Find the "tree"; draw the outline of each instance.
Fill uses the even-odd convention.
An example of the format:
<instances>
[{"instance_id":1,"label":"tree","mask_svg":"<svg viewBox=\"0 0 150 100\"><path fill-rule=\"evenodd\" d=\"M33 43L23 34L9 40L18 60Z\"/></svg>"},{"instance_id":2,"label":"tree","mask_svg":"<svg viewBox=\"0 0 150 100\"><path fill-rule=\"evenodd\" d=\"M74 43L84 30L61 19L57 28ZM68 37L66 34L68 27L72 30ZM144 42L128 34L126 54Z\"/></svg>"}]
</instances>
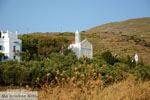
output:
<instances>
[{"instance_id":1,"label":"tree","mask_svg":"<svg viewBox=\"0 0 150 100\"><path fill-rule=\"evenodd\" d=\"M3 56L4 58L4 53L0 52L0 61L2 61Z\"/></svg>"},{"instance_id":2,"label":"tree","mask_svg":"<svg viewBox=\"0 0 150 100\"><path fill-rule=\"evenodd\" d=\"M111 52L109 51L107 51L103 53L102 54L103 59L109 64L111 65L115 65L113 64L119 61L119 60L113 56Z\"/></svg>"}]
</instances>

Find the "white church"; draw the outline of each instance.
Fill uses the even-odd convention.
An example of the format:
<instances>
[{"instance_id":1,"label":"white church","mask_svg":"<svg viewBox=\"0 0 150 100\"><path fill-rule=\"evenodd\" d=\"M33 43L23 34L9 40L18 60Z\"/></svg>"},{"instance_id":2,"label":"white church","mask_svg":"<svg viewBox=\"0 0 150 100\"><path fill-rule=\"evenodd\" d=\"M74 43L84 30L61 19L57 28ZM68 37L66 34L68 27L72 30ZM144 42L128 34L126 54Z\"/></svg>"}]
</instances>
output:
<instances>
[{"instance_id":1,"label":"white church","mask_svg":"<svg viewBox=\"0 0 150 100\"><path fill-rule=\"evenodd\" d=\"M69 49L71 49L74 53L75 51L75 53L78 58L82 57L93 58L93 47L91 43L86 39L85 39L82 41L80 41L80 32L79 34L78 29L75 33L75 43L74 44L70 44L68 48Z\"/></svg>"},{"instance_id":2,"label":"white church","mask_svg":"<svg viewBox=\"0 0 150 100\"><path fill-rule=\"evenodd\" d=\"M21 50L22 44L22 42L19 38L18 40L17 33L18 32L14 33L10 32L6 31L7 32L1 31L0 32L0 52L4 54L4 57L0 60L16 60L20 61L20 55L19 55L22 49Z\"/></svg>"}]
</instances>

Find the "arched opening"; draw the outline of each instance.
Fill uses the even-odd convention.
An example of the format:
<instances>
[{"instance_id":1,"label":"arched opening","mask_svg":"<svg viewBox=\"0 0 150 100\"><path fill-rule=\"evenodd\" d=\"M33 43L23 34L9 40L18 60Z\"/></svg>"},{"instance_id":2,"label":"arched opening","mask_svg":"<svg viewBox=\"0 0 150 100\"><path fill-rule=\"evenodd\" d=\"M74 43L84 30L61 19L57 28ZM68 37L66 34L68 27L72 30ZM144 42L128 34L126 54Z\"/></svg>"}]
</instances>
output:
<instances>
[{"instance_id":1,"label":"arched opening","mask_svg":"<svg viewBox=\"0 0 150 100\"><path fill-rule=\"evenodd\" d=\"M0 45L0 50L4 50L4 49L3 45Z\"/></svg>"}]
</instances>

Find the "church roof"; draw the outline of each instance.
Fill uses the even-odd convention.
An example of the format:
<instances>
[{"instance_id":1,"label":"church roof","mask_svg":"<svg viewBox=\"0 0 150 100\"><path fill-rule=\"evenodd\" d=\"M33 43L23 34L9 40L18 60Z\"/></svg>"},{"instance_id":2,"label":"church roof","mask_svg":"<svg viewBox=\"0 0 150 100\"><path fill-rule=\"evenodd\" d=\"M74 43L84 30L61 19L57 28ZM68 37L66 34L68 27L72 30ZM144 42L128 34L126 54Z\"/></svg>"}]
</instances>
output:
<instances>
[{"instance_id":1,"label":"church roof","mask_svg":"<svg viewBox=\"0 0 150 100\"><path fill-rule=\"evenodd\" d=\"M81 41L81 44L86 42L91 45L92 45L87 39L83 39L85 40Z\"/></svg>"}]
</instances>

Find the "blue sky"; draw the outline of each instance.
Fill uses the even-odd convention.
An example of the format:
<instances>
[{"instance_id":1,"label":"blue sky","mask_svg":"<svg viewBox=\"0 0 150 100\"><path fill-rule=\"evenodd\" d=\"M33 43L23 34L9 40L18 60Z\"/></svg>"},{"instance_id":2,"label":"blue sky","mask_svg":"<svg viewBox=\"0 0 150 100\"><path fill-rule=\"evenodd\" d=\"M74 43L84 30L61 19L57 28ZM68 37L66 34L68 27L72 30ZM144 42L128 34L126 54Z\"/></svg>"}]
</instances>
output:
<instances>
[{"instance_id":1,"label":"blue sky","mask_svg":"<svg viewBox=\"0 0 150 100\"><path fill-rule=\"evenodd\" d=\"M55 32L62 31L60 32L70 31L74 31L77 29L81 30L80 31L88 29L93 27L99 25L110 22L126 20L127 19L133 18L150 17L150 0L0 0L0 29L5 30L16 31L16 30L20 32L20 33L33 32Z\"/></svg>"}]
</instances>

